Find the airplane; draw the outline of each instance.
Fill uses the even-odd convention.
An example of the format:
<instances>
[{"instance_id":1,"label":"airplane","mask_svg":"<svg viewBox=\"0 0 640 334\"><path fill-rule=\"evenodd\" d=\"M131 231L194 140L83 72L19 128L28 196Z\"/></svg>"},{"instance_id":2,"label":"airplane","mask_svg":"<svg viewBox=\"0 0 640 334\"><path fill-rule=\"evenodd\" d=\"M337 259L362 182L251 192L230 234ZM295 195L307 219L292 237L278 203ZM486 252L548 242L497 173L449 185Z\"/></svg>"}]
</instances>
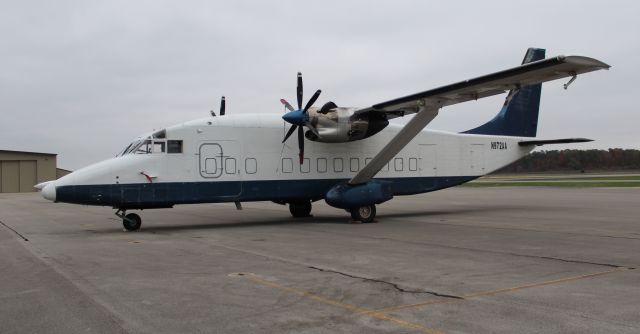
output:
<instances>
[{"instance_id":1,"label":"airplane","mask_svg":"<svg viewBox=\"0 0 640 334\"><path fill-rule=\"evenodd\" d=\"M224 96L219 114L173 126L138 137L115 157L78 170L59 179L38 184L44 198L56 202L113 207L127 232L140 229L142 221L140 215L126 211L174 207L181 204L233 202L242 210L241 202L268 201L288 206L292 217L310 217L313 202L324 199L330 206L350 212L353 222L374 222L377 205L398 196L424 193L456 186L490 173L523 157L539 145L591 141L584 138L572 138L545 140L536 138L542 83L563 78L571 78L563 87L568 88L578 75L611 67L599 60L581 56L559 56L545 59L545 49L529 48L520 66L372 105L364 108L340 107L329 101L319 108L313 106L322 91L317 90L303 107L303 85L301 73L297 75L296 108L282 98L281 102L288 112L226 115ZM484 124L460 133L424 129L438 114L443 107L496 95L508 92L504 104L496 116ZM390 124L388 120L413 115L406 124ZM288 140L297 131L297 147Z\"/></svg>"}]
</instances>

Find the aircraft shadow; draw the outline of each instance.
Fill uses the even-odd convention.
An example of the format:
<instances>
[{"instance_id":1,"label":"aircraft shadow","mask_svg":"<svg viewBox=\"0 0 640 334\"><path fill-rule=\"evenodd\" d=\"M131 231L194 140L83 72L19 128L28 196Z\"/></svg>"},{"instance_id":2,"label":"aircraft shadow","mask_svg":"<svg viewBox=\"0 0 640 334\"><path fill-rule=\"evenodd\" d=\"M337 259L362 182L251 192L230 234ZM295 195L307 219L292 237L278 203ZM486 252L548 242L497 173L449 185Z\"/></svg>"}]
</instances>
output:
<instances>
[{"instance_id":1,"label":"aircraft shadow","mask_svg":"<svg viewBox=\"0 0 640 334\"><path fill-rule=\"evenodd\" d=\"M283 217L249 221L237 221L221 223L210 223L182 224L154 226L153 222L144 224L139 233L150 233L180 231L199 230L231 229L236 228L246 228L272 226L280 226L310 224L339 224L348 225L353 224L350 219L347 213L343 216L320 216L320 215L302 218ZM391 219L398 218L413 218L420 217L433 219L433 217L442 216L442 218L486 212L500 212L521 210L523 208L515 207L496 207L477 207L435 211L429 210L413 211L393 213L380 213L376 219L376 224L385 223L385 218ZM119 230L115 231L110 229L103 232L123 233ZM430 223L429 219L425 219L424 223ZM397 224L399 222L395 221L391 223Z\"/></svg>"}]
</instances>

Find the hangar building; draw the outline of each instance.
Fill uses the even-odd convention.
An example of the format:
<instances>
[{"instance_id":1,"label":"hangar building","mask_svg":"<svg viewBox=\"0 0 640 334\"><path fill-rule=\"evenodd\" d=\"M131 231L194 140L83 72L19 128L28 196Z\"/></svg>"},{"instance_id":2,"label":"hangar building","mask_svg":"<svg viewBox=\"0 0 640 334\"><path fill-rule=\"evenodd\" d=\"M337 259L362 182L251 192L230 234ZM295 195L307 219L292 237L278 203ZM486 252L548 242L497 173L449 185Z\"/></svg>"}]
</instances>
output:
<instances>
[{"instance_id":1,"label":"hangar building","mask_svg":"<svg viewBox=\"0 0 640 334\"><path fill-rule=\"evenodd\" d=\"M57 179L57 178L69 172L64 170L57 170L57 155L49 153L26 152L20 151L0 150L0 193L29 192L37 191L33 186L41 182Z\"/></svg>"}]
</instances>

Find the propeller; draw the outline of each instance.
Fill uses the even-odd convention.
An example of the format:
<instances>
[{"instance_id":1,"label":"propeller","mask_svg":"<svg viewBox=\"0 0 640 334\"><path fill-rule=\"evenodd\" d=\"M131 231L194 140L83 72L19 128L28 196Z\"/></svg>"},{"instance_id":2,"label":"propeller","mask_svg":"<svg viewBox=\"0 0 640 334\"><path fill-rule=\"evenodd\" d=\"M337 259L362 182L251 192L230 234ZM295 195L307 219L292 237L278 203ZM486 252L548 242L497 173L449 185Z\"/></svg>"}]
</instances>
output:
<instances>
[{"instance_id":1,"label":"propeller","mask_svg":"<svg viewBox=\"0 0 640 334\"><path fill-rule=\"evenodd\" d=\"M306 126L317 135L316 129L311 124L309 120L308 110L315 102L321 93L321 90L317 90L309 100L303 110L302 106L303 98L303 89L302 74L298 71L297 78L297 87L296 92L298 109L296 110L284 99L280 100L287 110L290 110L281 118L292 125L282 141L284 143L293 133L297 129L298 133L299 161L302 165L304 157L304 131L303 126Z\"/></svg>"},{"instance_id":2,"label":"propeller","mask_svg":"<svg viewBox=\"0 0 640 334\"><path fill-rule=\"evenodd\" d=\"M225 115L225 96L222 96L221 101L220 107L220 111L219 115L221 116ZM210 112L213 117L216 117L216 115L214 111L212 109Z\"/></svg>"}]
</instances>

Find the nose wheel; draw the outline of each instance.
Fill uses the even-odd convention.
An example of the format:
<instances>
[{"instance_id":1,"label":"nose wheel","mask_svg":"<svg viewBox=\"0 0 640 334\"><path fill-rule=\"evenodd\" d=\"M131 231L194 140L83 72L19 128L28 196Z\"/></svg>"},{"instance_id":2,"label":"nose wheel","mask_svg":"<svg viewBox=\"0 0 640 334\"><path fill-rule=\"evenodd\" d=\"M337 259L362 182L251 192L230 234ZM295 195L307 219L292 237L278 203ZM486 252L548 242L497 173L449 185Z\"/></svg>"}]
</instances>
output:
<instances>
[{"instance_id":1,"label":"nose wheel","mask_svg":"<svg viewBox=\"0 0 640 334\"><path fill-rule=\"evenodd\" d=\"M376 208L374 204L370 204L372 205L367 205L356 208L350 209L351 216L354 221L359 221L363 223L372 223L376 215Z\"/></svg>"},{"instance_id":2,"label":"nose wheel","mask_svg":"<svg viewBox=\"0 0 640 334\"><path fill-rule=\"evenodd\" d=\"M295 202L289 203L289 208L290 212L293 217L309 217L312 209L312 206L311 201L301 201L299 202Z\"/></svg>"},{"instance_id":3,"label":"nose wheel","mask_svg":"<svg viewBox=\"0 0 640 334\"><path fill-rule=\"evenodd\" d=\"M140 229L142 220L140 216L134 213L124 214L127 212L124 210L119 210L115 213L118 217L122 218L123 223L123 227L128 231L136 231Z\"/></svg>"}]
</instances>

